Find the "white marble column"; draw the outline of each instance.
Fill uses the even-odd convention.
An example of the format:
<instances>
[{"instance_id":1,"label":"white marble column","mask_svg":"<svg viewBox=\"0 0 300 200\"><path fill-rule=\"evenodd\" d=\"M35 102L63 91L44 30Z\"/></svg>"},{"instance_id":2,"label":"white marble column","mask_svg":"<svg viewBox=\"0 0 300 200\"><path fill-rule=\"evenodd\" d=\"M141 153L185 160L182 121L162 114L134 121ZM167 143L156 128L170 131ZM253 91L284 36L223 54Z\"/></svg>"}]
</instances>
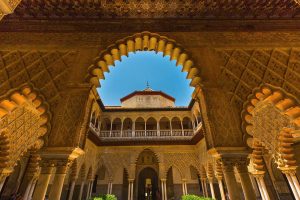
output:
<instances>
[{"instance_id":1,"label":"white marble column","mask_svg":"<svg viewBox=\"0 0 300 200\"><path fill-rule=\"evenodd\" d=\"M24 200L28 200L32 200L33 193L37 182L37 180L34 180L34 181L31 186L29 193L27 197L27 199L24 198Z\"/></svg>"},{"instance_id":2,"label":"white marble column","mask_svg":"<svg viewBox=\"0 0 300 200\"><path fill-rule=\"evenodd\" d=\"M167 192L166 183L166 179L161 179L161 186L162 190L161 188L162 194L162 200L167 200Z\"/></svg>"},{"instance_id":3,"label":"white marble column","mask_svg":"<svg viewBox=\"0 0 300 200\"><path fill-rule=\"evenodd\" d=\"M295 186L297 192L300 197L300 187L299 182L295 174L290 174L291 177Z\"/></svg>"},{"instance_id":4,"label":"white marble column","mask_svg":"<svg viewBox=\"0 0 300 200\"><path fill-rule=\"evenodd\" d=\"M124 120L122 120L121 123L121 134L120 132L122 138L123 134L123 124Z\"/></svg>"},{"instance_id":5,"label":"white marble column","mask_svg":"<svg viewBox=\"0 0 300 200\"><path fill-rule=\"evenodd\" d=\"M228 192L230 200L240 200L240 195L234 172L235 159L233 158L224 158L226 159L222 159L222 168L224 177Z\"/></svg>"},{"instance_id":6,"label":"white marble column","mask_svg":"<svg viewBox=\"0 0 300 200\"><path fill-rule=\"evenodd\" d=\"M59 161L57 164L54 178L50 193L49 194L49 199L54 200L60 200L61 195L62 191L63 185L68 168L68 160L62 160L64 161Z\"/></svg>"},{"instance_id":7,"label":"white marble column","mask_svg":"<svg viewBox=\"0 0 300 200\"><path fill-rule=\"evenodd\" d=\"M68 200L72 200L74 191L74 189L76 181L74 178L71 182L70 188L69 191Z\"/></svg>"},{"instance_id":8,"label":"white marble column","mask_svg":"<svg viewBox=\"0 0 300 200\"><path fill-rule=\"evenodd\" d=\"M212 198L215 199L215 194L213 184L213 180L211 179L209 179L209 183L211 192Z\"/></svg>"},{"instance_id":9,"label":"white marble column","mask_svg":"<svg viewBox=\"0 0 300 200\"><path fill-rule=\"evenodd\" d=\"M240 177L242 188L244 193L245 199L250 200L256 200L256 197L255 192L252 185L249 174L247 166L247 162L246 159L242 159L242 160L236 163L236 167L239 175Z\"/></svg>"},{"instance_id":10,"label":"white marble column","mask_svg":"<svg viewBox=\"0 0 300 200\"><path fill-rule=\"evenodd\" d=\"M292 190L294 196L296 200L300 200L300 196L295 185L293 180L290 174L291 173L284 172L286 176L290 186Z\"/></svg>"},{"instance_id":11,"label":"white marble column","mask_svg":"<svg viewBox=\"0 0 300 200\"><path fill-rule=\"evenodd\" d=\"M173 134L172 127L172 123L171 120L169 121L170 127L171 137Z\"/></svg>"},{"instance_id":12,"label":"white marble column","mask_svg":"<svg viewBox=\"0 0 300 200\"><path fill-rule=\"evenodd\" d=\"M133 188L134 190L133 185L134 179L128 179L129 183L128 194L128 200L133 200L133 190L134 192Z\"/></svg>"},{"instance_id":13,"label":"white marble column","mask_svg":"<svg viewBox=\"0 0 300 200\"><path fill-rule=\"evenodd\" d=\"M133 122L132 125L132 137L135 137L135 122Z\"/></svg>"},{"instance_id":14,"label":"white marble column","mask_svg":"<svg viewBox=\"0 0 300 200\"><path fill-rule=\"evenodd\" d=\"M187 194L187 190L186 179L182 179L182 185L183 195L186 195Z\"/></svg>"},{"instance_id":15,"label":"white marble column","mask_svg":"<svg viewBox=\"0 0 300 200\"><path fill-rule=\"evenodd\" d=\"M91 182L92 181L88 180L87 188L86 197L85 199L88 200L90 195L91 183Z\"/></svg>"},{"instance_id":16,"label":"white marble column","mask_svg":"<svg viewBox=\"0 0 300 200\"><path fill-rule=\"evenodd\" d=\"M110 130L110 138L112 134L112 129L113 121L111 119Z\"/></svg>"},{"instance_id":17,"label":"white marble column","mask_svg":"<svg viewBox=\"0 0 300 200\"><path fill-rule=\"evenodd\" d=\"M129 179L128 182L128 200L131 200L131 183Z\"/></svg>"},{"instance_id":18,"label":"white marble column","mask_svg":"<svg viewBox=\"0 0 300 200\"><path fill-rule=\"evenodd\" d=\"M182 120L180 120L182 133L182 136L184 136L184 132Z\"/></svg>"},{"instance_id":19,"label":"white marble column","mask_svg":"<svg viewBox=\"0 0 300 200\"><path fill-rule=\"evenodd\" d=\"M33 194L33 200L40 200L44 199L48 186L52 173L54 166L52 163L45 162L41 165L43 165L41 169L41 173L39 177L37 182L36 187Z\"/></svg>"},{"instance_id":20,"label":"white marble column","mask_svg":"<svg viewBox=\"0 0 300 200\"><path fill-rule=\"evenodd\" d=\"M160 128L159 121L157 121L157 135L160 136Z\"/></svg>"},{"instance_id":21,"label":"white marble column","mask_svg":"<svg viewBox=\"0 0 300 200\"><path fill-rule=\"evenodd\" d=\"M4 176L0 178L0 192L1 192L6 179L6 175L4 178ZM0 18L0 20L1 20L1 19Z\"/></svg>"},{"instance_id":22,"label":"white marble column","mask_svg":"<svg viewBox=\"0 0 300 200\"><path fill-rule=\"evenodd\" d=\"M78 196L78 200L81 200L82 199L83 191L85 183L83 180L81 183L79 194Z\"/></svg>"},{"instance_id":23,"label":"white marble column","mask_svg":"<svg viewBox=\"0 0 300 200\"><path fill-rule=\"evenodd\" d=\"M222 179L218 179L218 184L221 196L221 198L222 200L226 200L225 195L224 189L222 181Z\"/></svg>"},{"instance_id":24,"label":"white marble column","mask_svg":"<svg viewBox=\"0 0 300 200\"><path fill-rule=\"evenodd\" d=\"M162 200L165 200L165 190L164 183L164 179L161 179L161 194Z\"/></svg>"}]
</instances>

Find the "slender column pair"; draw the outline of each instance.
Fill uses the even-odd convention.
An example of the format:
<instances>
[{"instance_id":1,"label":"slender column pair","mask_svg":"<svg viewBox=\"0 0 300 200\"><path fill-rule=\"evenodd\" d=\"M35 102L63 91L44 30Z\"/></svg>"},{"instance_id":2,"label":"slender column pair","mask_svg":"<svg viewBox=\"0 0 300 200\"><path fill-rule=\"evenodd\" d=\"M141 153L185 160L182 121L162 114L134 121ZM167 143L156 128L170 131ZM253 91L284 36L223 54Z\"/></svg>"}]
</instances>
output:
<instances>
[{"instance_id":1,"label":"slender column pair","mask_svg":"<svg viewBox=\"0 0 300 200\"><path fill-rule=\"evenodd\" d=\"M86 198L87 200L91 197L93 184L93 180L88 180L87 189ZM108 194L110 194L109 192Z\"/></svg>"},{"instance_id":2,"label":"slender column pair","mask_svg":"<svg viewBox=\"0 0 300 200\"><path fill-rule=\"evenodd\" d=\"M182 183L183 195L187 195L188 194L187 189L187 183L186 179L182 179Z\"/></svg>"},{"instance_id":3,"label":"slender column pair","mask_svg":"<svg viewBox=\"0 0 300 200\"><path fill-rule=\"evenodd\" d=\"M256 198L255 192L252 185L248 170L247 166L248 164L246 158L244 159L242 158L241 160L236 163L236 167L240 177L242 188L244 193L245 199L250 200L255 200Z\"/></svg>"},{"instance_id":4,"label":"slender column pair","mask_svg":"<svg viewBox=\"0 0 300 200\"><path fill-rule=\"evenodd\" d=\"M282 171L285 175L286 176L293 193L294 196L296 200L300 200L300 186L298 180L296 176L296 171L295 169L293 170Z\"/></svg>"},{"instance_id":5,"label":"slender column pair","mask_svg":"<svg viewBox=\"0 0 300 200\"><path fill-rule=\"evenodd\" d=\"M46 160L42 160L41 172L40 174L37 182L36 185L33 195L33 200L40 200L45 198L46 193L50 179L51 178L52 172L54 168L54 163L50 161Z\"/></svg>"},{"instance_id":6,"label":"slender column pair","mask_svg":"<svg viewBox=\"0 0 300 200\"><path fill-rule=\"evenodd\" d=\"M204 166L202 164L200 174L201 181L201 184L203 192L203 195L206 197L208 197L207 184L206 185L207 176L206 171Z\"/></svg>"},{"instance_id":7,"label":"slender column pair","mask_svg":"<svg viewBox=\"0 0 300 200\"><path fill-rule=\"evenodd\" d=\"M211 163L208 163L207 168L207 174L208 180L210 187L211 194L213 199L215 199L215 194L214 190L213 183L214 176L213 167Z\"/></svg>"},{"instance_id":8,"label":"slender column pair","mask_svg":"<svg viewBox=\"0 0 300 200\"><path fill-rule=\"evenodd\" d=\"M69 189L68 200L72 200L73 199L73 195L76 182L76 178L72 178L71 181L70 188Z\"/></svg>"},{"instance_id":9,"label":"slender column pair","mask_svg":"<svg viewBox=\"0 0 300 200\"><path fill-rule=\"evenodd\" d=\"M128 200L133 200L133 185L134 179L128 179L129 184L128 187Z\"/></svg>"},{"instance_id":10,"label":"slender column pair","mask_svg":"<svg viewBox=\"0 0 300 200\"><path fill-rule=\"evenodd\" d=\"M0 192L1 192L6 179L7 175L3 174L0 174ZM0 19L1 21L1 17Z\"/></svg>"},{"instance_id":11,"label":"slender column pair","mask_svg":"<svg viewBox=\"0 0 300 200\"><path fill-rule=\"evenodd\" d=\"M36 183L39 173L39 168L40 156L37 154L34 153L30 155L26 169L24 176L24 177L19 188L19 192L22 196L24 200L31 199L32 195L32 192Z\"/></svg>"},{"instance_id":12,"label":"slender column pair","mask_svg":"<svg viewBox=\"0 0 300 200\"><path fill-rule=\"evenodd\" d=\"M208 197L207 182L206 184L207 180L206 178L202 178L201 181L203 192L205 194L202 194L206 197Z\"/></svg>"},{"instance_id":13,"label":"slender column pair","mask_svg":"<svg viewBox=\"0 0 300 200\"><path fill-rule=\"evenodd\" d=\"M62 190L64 181L66 176L66 174L70 164L70 161L66 159L67 160L62 160L56 161L56 169L55 176L53 182L53 186L52 184L51 190L49 194L49 199L54 200L60 200Z\"/></svg>"},{"instance_id":14,"label":"slender column pair","mask_svg":"<svg viewBox=\"0 0 300 200\"><path fill-rule=\"evenodd\" d=\"M241 183L244 195L246 200L254 200L256 199L255 194L249 175L247 167L247 157L234 157L230 158L226 157L228 158L222 158L222 164L223 172L228 191L230 199L232 200L236 200L240 199L240 194L238 189L238 185L235 177L234 170L235 165L236 167L241 180Z\"/></svg>"},{"instance_id":15,"label":"slender column pair","mask_svg":"<svg viewBox=\"0 0 300 200\"><path fill-rule=\"evenodd\" d=\"M162 194L162 200L167 200L167 194L166 183L166 179L161 179L161 186L162 190L161 188Z\"/></svg>"},{"instance_id":16,"label":"slender column pair","mask_svg":"<svg viewBox=\"0 0 300 200\"><path fill-rule=\"evenodd\" d=\"M85 181L82 181L80 187L78 198L78 200L81 200L82 199L83 191L85 183Z\"/></svg>"},{"instance_id":17,"label":"slender column pair","mask_svg":"<svg viewBox=\"0 0 300 200\"><path fill-rule=\"evenodd\" d=\"M226 200L224 189L222 180L223 178L222 166L221 165L220 160L217 160L216 163L216 174L215 174L217 179L220 192L221 196L221 200Z\"/></svg>"},{"instance_id":18,"label":"slender column pair","mask_svg":"<svg viewBox=\"0 0 300 200\"><path fill-rule=\"evenodd\" d=\"M108 185L107 194L112 194L112 181L109 181Z\"/></svg>"},{"instance_id":19,"label":"slender column pair","mask_svg":"<svg viewBox=\"0 0 300 200\"><path fill-rule=\"evenodd\" d=\"M262 200L270 200L269 194L268 194L264 179L264 172L260 174L258 173L252 175L254 176L256 183L257 181L258 188L261 195Z\"/></svg>"}]
</instances>

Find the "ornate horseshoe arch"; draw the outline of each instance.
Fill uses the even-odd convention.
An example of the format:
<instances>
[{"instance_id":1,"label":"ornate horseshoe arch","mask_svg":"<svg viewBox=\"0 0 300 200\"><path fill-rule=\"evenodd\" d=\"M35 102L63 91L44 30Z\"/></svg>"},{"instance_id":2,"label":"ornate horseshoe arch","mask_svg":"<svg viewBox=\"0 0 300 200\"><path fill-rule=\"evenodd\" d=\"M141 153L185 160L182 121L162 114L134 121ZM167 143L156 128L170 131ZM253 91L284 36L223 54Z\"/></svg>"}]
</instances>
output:
<instances>
[{"instance_id":1,"label":"ornate horseshoe arch","mask_svg":"<svg viewBox=\"0 0 300 200\"><path fill-rule=\"evenodd\" d=\"M137 33L133 35L120 40L113 44L107 47L106 50L102 51L91 66L88 68L89 73L86 78L86 80L97 87L99 86L99 79L105 79L104 72L109 72L109 66L115 66L115 61L121 61L121 56L128 56L129 52L144 51L149 51L162 52L164 56L170 55L170 60L177 60L176 65L183 65L182 72L188 72L187 79L192 79L190 85L194 87L200 84L201 80L200 75L200 70L195 65L195 63L188 52L179 44L176 41L164 36L160 36L159 34L147 32L143 32L141 33Z\"/></svg>"},{"instance_id":2,"label":"ornate horseshoe arch","mask_svg":"<svg viewBox=\"0 0 300 200\"><path fill-rule=\"evenodd\" d=\"M44 144L43 136L50 131L50 121L51 115L49 111L49 107L42 96L30 86L24 86L19 89L10 92L5 96L0 99L0 138L1 142L0 147L3 151L0 156L1 163L0 168L0 175L4 176L4 177L12 173L14 167L21 156L29 150L39 150Z\"/></svg>"},{"instance_id":3,"label":"ornate horseshoe arch","mask_svg":"<svg viewBox=\"0 0 300 200\"><path fill-rule=\"evenodd\" d=\"M242 124L242 128L246 134L244 135L244 139L250 147L255 148L254 144L258 142L262 144L275 158L276 162L280 168L296 167L296 160L295 162L292 146L294 137L299 137L300 125L300 104L298 99L279 88L268 85L263 85L253 91L252 95L249 96L248 101L244 104L244 108L241 115L243 121Z\"/></svg>"}]
</instances>

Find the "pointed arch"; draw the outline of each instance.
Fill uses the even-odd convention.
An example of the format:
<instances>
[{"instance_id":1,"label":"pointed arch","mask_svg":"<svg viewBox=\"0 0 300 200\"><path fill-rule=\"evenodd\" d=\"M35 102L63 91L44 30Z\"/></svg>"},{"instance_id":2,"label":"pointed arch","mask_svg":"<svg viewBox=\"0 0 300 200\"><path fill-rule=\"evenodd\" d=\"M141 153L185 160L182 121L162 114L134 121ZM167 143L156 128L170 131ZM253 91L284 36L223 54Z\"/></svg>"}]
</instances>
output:
<instances>
[{"instance_id":1,"label":"pointed arch","mask_svg":"<svg viewBox=\"0 0 300 200\"><path fill-rule=\"evenodd\" d=\"M151 51L162 52L164 56L170 56L170 60L177 60L176 65L183 65L182 71L188 73L187 76L188 79L192 79L190 85L194 87L200 84L201 80L200 75L200 71L198 67L197 68L195 62L192 58L191 54L189 53L179 44L176 41L164 36L160 36L159 34L147 32L143 32L141 33L137 33L131 36L124 38L109 46L103 51L99 55L95 60L93 64L88 69L89 72L86 78L86 80L97 87L100 86L99 79L105 79L104 72L109 72L109 66L114 66L116 61L121 61L121 56L128 56L128 53L132 52L141 51Z\"/></svg>"},{"instance_id":2,"label":"pointed arch","mask_svg":"<svg viewBox=\"0 0 300 200\"><path fill-rule=\"evenodd\" d=\"M182 121L183 129L193 129L193 126L192 121L190 117L184 117Z\"/></svg>"},{"instance_id":3,"label":"pointed arch","mask_svg":"<svg viewBox=\"0 0 300 200\"><path fill-rule=\"evenodd\" d=\"M148 152L146 151L150 152L154 155L157 162L158 163L162 162L161 161L160 155L152 149L150 148L145 148L141 151L136 153L135 158L135 163L139 161L138 160L140 156L143 152Z\"/></svg>"}]
</instances>

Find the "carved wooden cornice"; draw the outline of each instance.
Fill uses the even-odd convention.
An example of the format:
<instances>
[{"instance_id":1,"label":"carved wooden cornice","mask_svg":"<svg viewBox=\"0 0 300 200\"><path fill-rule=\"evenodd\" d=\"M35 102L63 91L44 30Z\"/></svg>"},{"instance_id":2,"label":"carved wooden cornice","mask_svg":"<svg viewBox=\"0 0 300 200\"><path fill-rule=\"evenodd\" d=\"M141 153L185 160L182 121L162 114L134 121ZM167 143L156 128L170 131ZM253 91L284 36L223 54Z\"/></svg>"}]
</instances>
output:
<instances>
[{"instance_id":1,"label":"carved wooden cornice","mask_svg":"<svg viewBox=\"0 0 300 200\"><path fill-rule=\"evenodd\" d=\"M147 0L143 1L135 0L115 0L111 1L103 0L86 1L82 0L77 0L69 1L63 0L49 1L37 0L33 1L29 0L23 0L12 15L8 18L15 19L62 19L75 20L88 19L92 20L103 19L124 19L141 18L145 19L150 18L156 19L161 18L199 19L246 19L295 18L299 18L299 4L294 0L285 0L247 1L243 0L229 1L221 1L215 0L211 1L205 0L200 0L196 1L192 0L183 1L179 0L174 0L170 1L166 0Z\"/></svg>"}]
</instances>

